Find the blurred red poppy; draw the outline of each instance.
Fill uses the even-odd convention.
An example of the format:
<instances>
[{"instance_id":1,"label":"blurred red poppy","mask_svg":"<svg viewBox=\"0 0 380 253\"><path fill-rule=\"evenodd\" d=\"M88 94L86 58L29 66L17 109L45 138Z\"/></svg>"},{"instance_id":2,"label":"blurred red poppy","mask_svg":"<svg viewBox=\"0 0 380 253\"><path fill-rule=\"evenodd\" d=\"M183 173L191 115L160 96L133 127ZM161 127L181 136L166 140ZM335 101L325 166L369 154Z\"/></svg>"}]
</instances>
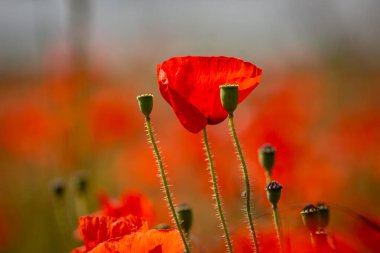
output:
<instances>
[{"instance_id":1,"label":"blurred red poppy","mask_svg":"<svg viewBox=\"0 0 380 253\"><path fill-rule=\"evenodd\" d=\"M217 124L223 121L228 115L221 105L220 98L219 86L225 84L239 84L239 103L246 98L249 94L260 82L262 70L251 63L235 58L222 56L217 57L187 56L170 58L157 66L157 77L160 91L165 100L171 105L177 117L183 126L191 132L196 133L203 129L208 124Z\"/></svg>"}]
</instances>

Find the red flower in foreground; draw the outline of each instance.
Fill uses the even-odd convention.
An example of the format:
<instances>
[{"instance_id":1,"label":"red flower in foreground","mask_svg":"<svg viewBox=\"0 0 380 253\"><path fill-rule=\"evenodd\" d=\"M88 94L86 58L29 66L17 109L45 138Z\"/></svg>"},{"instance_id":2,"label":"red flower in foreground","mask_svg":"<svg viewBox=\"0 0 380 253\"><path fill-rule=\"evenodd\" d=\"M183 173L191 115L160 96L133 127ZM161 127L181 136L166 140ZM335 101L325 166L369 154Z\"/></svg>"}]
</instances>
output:
<instances>
[{"instance_id":1,"label":"red flower in foreground","mask_svg":"<svg viewBox=\"0 0 380 253\"><path fill-rule=\"evenodd\" d=\"M128 215L132 215L140 217L144 217L148 222L148 224L154 224L154 215L155 217L153 206L151 202L146 196L139 192L135 191L128 191L123 194L120 200L114 200L110 198L107 194L100 194L99 198L101 205L101 209L100 214L105 216L120 217L126 216Z\"/></svg>"},{"instance_id":2,"label":"red flower in foreground","mask_svg":"<svg viewBox=\"0 0 380 253\"><path fill-rule=\"evenodd\" d=\"M157 66L157 77L160 91L165 100L171 105L182 125L191 132L196 133L203 129L208 124L217 124L223 121L229 114L224 110L220 101L220 95L219 86L225 84L239 84L239 103L246 98L249 94L260 82L262 70L249 62L245 62L240 59L229 57L204 57L188 56L186 57L175 57L167 60Z\"/></svg>"},{"instance_id":3,"label":"red flower in foreground","mask_svg":"<svg viewBox=\"0 0 380 253\"><path fill-rule=\"evenodd\" d=\"M106 216L85 216L80 218L79 227L82 238L84 242L84 246L75 249L70 253L121 253L119 252L128 253L140 252L153 253L161 253L165 252L170 253L182 253L184 249L178 230L161 230L149 229L145 220L135 216L131 216L117 218Z\"/></svg>"}]
</instances>

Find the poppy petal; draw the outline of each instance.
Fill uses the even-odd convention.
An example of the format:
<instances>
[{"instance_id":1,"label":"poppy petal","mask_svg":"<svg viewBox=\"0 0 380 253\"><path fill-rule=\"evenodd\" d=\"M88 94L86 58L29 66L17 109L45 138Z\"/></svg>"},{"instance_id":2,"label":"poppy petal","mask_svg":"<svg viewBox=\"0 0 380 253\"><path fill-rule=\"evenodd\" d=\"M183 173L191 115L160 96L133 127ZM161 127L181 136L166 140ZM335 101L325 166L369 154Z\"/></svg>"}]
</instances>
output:
<instances>
[{"instance_id":1,"label":"poppy petal","mask_svg":"<svg viewBox=\"0 0 380 253\"><path fill-rule=\"evenodd\" d=\"M178 230L160 230L150 229L152 230L138 232L118 238L112 239L104 242L98 245L97 247L90 251L90 253L117 253L121 252L126 253L145 252L154 253L159 253L163 252L168 253L184 253L184 247L179 234Z\"/></svg>"},{"instance_id":2,"label":"poppy petal","mask_svg":"<svg viewBox=\"0 0 380 253\"><path fill-rule=\"evenodd\" d=\"M143 219L135 216L129 215L131 216L122 217L118 218L105 216L84 216L79 219L79 227L82 238L87 250L90 250L95 247L100 243L112 238L114 238L133 233L134 232L148 229L147 222Z\"/></svg>"},{"instance_id":3,"label":"poppy petal","mask_svg":"<svg viewBox=\"0 0 380 253\"><path fill-rule=\"evenodd\" d=\"M178 119L186 129L194 133L198 132L208 124L217 124L223 121L228 115L222 106L219 94L219 86L225 84L239 84L239 103L243 101L254 88L259 84L261 76L262 70L250 63L236 58L222 56L218 57L187 56L185 57L175 57L167 60L157 66L157 77L160 91L165 100L172 106Z\"/></svg>"}]
</instances>

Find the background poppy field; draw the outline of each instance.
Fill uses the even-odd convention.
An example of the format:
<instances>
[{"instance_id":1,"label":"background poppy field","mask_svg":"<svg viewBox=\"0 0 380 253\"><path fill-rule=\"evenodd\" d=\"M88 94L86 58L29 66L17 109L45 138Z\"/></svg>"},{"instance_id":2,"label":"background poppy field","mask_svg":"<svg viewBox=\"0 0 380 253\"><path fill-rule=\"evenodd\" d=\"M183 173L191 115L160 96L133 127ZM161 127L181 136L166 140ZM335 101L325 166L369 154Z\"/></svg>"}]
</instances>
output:
<instances>
[{"instance_id":1,"label":"background poppy field","mask_svg":"<svg viewBox=\"0 0 380 253\"><path fill-rule=\"evenodd\" d=\"M4 1L0 5L0 252L67 252L82 243L75 239L78 209L74 192L77 175L84 173L88 179L87 206L83 212L95 213L105 198L121 199L124 193L142 194L151 225L170 223L169 214L163 198L151 149L147 143L143 118L137 107L136 94L151 93L155 95L152 121L165 160L176 203L186 202L193 207L194 219L192 234L195 249L204 252L223 252L224 246L214 209L201 135L188 132L180 125L170 107L159 94L156 78L156 65L169 57L187 55L219 55L239 57L264 69L261 83L235 112L235 123L246 157L253 184L257 228L262 246L270 252L276 237L264 189L265 177L257 158L257 149L268 142L277 148L277 158L272 177L285 187L279 204L287 235L295 252L309 252L308 232L302 224L299 212L306 204L323 201L331 207L330 233L344 252L379 252L379 232L350 213L346 207L380 224L380 49L379 42L380 4L374 1L315 2L213 1L198 2L144 1ZM208 129L226 213L236 252L249 252L247 233L242 214L242 181L238 164L226 121ZM51 192L52 182L59 177L67 184L67 195L62 206L57 207ZM63 208L61 219L71 231L62 236L56 218L57 208Z\"/></svg>"}]
</instances>

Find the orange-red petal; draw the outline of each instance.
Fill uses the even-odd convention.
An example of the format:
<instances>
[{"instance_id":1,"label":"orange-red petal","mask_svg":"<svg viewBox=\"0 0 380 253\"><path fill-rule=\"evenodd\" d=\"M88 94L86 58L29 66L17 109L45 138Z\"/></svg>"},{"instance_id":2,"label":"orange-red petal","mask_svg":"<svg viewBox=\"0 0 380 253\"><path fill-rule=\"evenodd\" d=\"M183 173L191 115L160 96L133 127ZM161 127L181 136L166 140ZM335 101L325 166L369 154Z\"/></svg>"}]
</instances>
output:
<instances>
[{"instance_id":1,"label":"orange-red petal","mask_svg":"<svg viewBox=\"0 0 380 253\"><path fill-rule=\"evenodd\" d=\"M117 218L113 217L103 216L84 216L79 219L79 227L80 231L86 250L90 250L98 245L98 244L110 239L119 237L133 233L139 231L145 231L149 229L147 223L144 219L135 216L129 215L129 216Z\"/></svg>"},{"instance_id":2,"label":"orange-red petal","mask_svg":"<svg viewBox=\"0 0 380 253\"><path fill-rule=\"evenodd\" d=\"M89 252L92 253L138 253L136 252L143 253L184 253L184 247L180 236L178 230L160 230L150 229L152 230L138 232L118 238L109 240L102 243Z\"/></svg>"}]
</instances>

